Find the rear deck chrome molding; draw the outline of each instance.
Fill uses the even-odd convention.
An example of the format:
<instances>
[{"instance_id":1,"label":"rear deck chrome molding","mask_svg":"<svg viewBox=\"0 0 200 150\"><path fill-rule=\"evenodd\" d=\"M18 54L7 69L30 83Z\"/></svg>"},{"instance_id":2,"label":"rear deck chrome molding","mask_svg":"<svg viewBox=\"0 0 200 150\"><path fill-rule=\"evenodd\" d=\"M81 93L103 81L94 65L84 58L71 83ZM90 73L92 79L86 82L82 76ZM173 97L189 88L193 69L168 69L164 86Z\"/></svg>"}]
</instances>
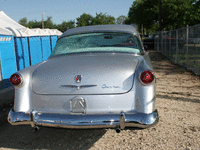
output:
<instances>
[{"instance_id":1,"label":"rear deck chrome molding","mask_svg":"<svg viewBox=\"0 0 200 150\"><path fill-rule=\"evenodd\" d=\"M79 86L73 85L62 85L59 87L65 87L72 88L76 88L78 90L82 88L86 88L98 86L96 85L83 85Z\"/></svg>"},{"instance_id":2,"label":"rear deck chrome molding","mask_svg":"<svg viewBox=\"0 0 200 150\"><path fill-rule=\"evenodd\" d=\"M133 127L146 128L151 126L158 122L158 114L157 110L149 114L139 113L127 113L127 114L123 112L120 114L105 114L93 115L79 114L81 115L76 114L72 115L73 114L54 114L37 112L29 113L19 112L15 112L11 109L8 116L8 122L13 125L30 125L33 127L38 126L57 127L75 129L80 129L101 128L118 128L123 129L127 127Z\"/></svg>"}]
</instances>

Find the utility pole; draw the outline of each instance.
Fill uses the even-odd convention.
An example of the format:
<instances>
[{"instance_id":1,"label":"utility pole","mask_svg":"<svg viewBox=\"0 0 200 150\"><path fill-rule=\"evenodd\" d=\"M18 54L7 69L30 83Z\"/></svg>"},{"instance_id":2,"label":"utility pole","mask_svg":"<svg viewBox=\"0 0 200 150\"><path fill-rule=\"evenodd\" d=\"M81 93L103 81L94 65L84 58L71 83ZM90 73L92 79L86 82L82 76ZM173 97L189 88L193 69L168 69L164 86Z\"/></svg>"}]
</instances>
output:
<instances>
[{"instance_id":1,"label":"utility pole","mask_svg":"<svg viewBox=\"0 0 200 150\"><path fill-rule=\"evenodd\" d=\"M44 29L44 23L43 12L42 13L42 29Z\"/></svg>"}]
</instances>

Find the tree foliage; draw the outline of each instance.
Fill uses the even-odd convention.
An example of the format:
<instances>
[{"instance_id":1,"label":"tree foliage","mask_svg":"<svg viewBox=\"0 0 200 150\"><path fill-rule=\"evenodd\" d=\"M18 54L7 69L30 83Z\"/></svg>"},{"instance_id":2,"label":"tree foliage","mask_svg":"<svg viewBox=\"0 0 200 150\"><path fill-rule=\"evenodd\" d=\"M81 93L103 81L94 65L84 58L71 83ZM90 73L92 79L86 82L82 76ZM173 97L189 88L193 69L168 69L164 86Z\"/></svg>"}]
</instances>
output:
<instances>
[{"instance_id":1,"label":"tree foliage","mask_svg":"<svg viewBox=\"0 0 200 150\"><path fill-rule=\"evenodd\" d=\"M195 0L172 0L174 1L165 0L164 2L163 0L162 11L162 19L163 28L167 29L165 30L180 28L187 26L185 25L189 25L191 26L197 23L194 21L195 15L194 17L195 9L195 3L194 5ZM197 16L199 16L198 14Z\"/></svg>"},{"instance_id":2,"label":"tree foliage","mask_svg":"<svg viewBox=\"0 0 200 150\"><path fill-rule=\"evenodd\" d=\"M31 28L42 28L42 21L33 20L28 22L28 19L25 17L19 20L19 24L20 24L26 27ZM53 17L48 16L46 20L45 19L44 24L45 28L54 29L56 28L56 24L53 23L52 18Z\"/></svg>"},{"instance_id":3,"label":"tree foliage","mask_svg":"<svg viewBox=\"0 0 200 150\"><path fill-rule=\"evenodd\" d=\"M128 19L125 20L125 23L128 24L137 24L139 28L140 31L142 27L148 29L146 30L154 28L158 19L158 0L135 0L130 8L128 15Z\"/></svg>"},{"instance_id":4,"label":"tree foliage","mask_svg":"<svg viewBox=\"0 0 200 150\"><path fill-rule=\"evenodd\" d=\"M69 29L74 28L75 28L75 22L71 20L67 22L65 21L64 21L60 24L57 25L57 29L62 32L64 32Z\"/></svg>"},{"instance_id":5,"label":"tree foliage","mask_svg":"<svg viewBox=\"0 0 200 150\"><path fill-rule=\"evenodd\" d=\"M129 19L125 16L124 15L120 15L116 20L116 24L124 24L125 22L125 20Z\"/></svg>"},{"instance_id":6,"label":"tree foliage","mask_svg":"<svg viewBox=\"0 0 200 150\"><path fill-rule=\"evenodd\" d=\"M53 23L52 18L51 16L48 16L46 20L45 19L44 24L45 28L54 29L55 29L57 25Z\"/></svg>"},{"instance_id":7,"label":"tree foliage","mask_svg":"<svg viewBox=\"0 0 200 150\"><path fill-rule=\"evenodd\" d=\"M100 25L111 24L115 24L115 18L113 16L109 15L105 14L107 13L103 14L102 12L98 14L97 12L96 15L93 20L92 23L94 25Z\"/></svg>"},{"instance_id":8,"label":"tree foliage","mask_svg":"<svg viewBox=\"0 0 200 150\"><path fill-rule=\"evenodd\" d=\"M197 1L195 4L193 11L194 11L194 17L193 15L194 20L193 20L192 24L200 24L200 1Z\"/></svg>"},{"instance_id":9,"label":"tree foliage","mask_svg":"<svg viewBox=\"0 0 200 150\"><path fill-rule=\"evenodd\" d=\"M97 12L95 17L94 17L89 14L84 13L79 17L77 19L77 23L76 23L78 27L84 26L95 25L111 24L115 24L115 18L113 16L109 15L105 14L107 13L103 14L102 12L98 14Z\"/></svg>"},{"instance_id":10,"label":"tree foliage","mask_svg":"<svg viewBox=\"0 0 200 150\"><path fill-rule=\"evenodd\" d=\"M31 20L33 21L29 21L28 26L28 28L42 28L42 22L40 22L36 20Z\"/></svg>"},{"instance_id":11,"label":"tree foliage","mask_svg":"<svg viewBox=\"0 0 200 150\"><path fill-rule=\"evenodd\" d=\"M69 29L76 27L87 26L92 25L115 24L133 24L137 25L140 32L141 32L141 29L145 29L148 32L156 32L159 28L159 16L161 16L161 24L162 24L161 28L165 30L181 28L187 25L191 26L196 24L200 24L200 1L192 0L135 0L129 10L128 17L122 15L115 19L114 17L105 13L99 12L101 13L96 13L96 17L89 14L83 13L80 17L76 18L76 22L71 20L66 22L65 20L60 24L57 25L52 22L52 17L48 17L44 22L44 27L52 29L55 28L63 32ZM42 28L42 21L33 20L28 22L28 19L25 17L18 21L22 25L29 28ZM161 12L159 12L159 1L163 2L162 3L161 8Z\"/></svg>"},{"instance_id":12,"label":"tree foliage","mask_svg":"<svg viewBox=\"0 0 200 150\"><path fill-rule=\"evenodd\" d=\"M79 17L77 19L77 23L76 23L78 27L85 26L93 25L92 24L92 22L94 18L89 14L84 13Z\"/></svg>"},{"instance_id":13,"label":"tree foliage","mask_svg":"<svg viewBox=\"0 0 200 150\"><path fill-rule=\"evenodd\" d=\"M28 19L25 17L19 20L19 24L24 25L22 26L28 27L27 23L28 25Z\"/></svg>"},{"instance_id":14,"label":"tree foliage","mask_svg":"<svg viewBox=\"0 0 200 150\"><path fill-rule=\"evenodd\" d=\"M111 24L115 24L115 18L113 16L105 14L101 12L100 14L96 13L96 16L94 17L89 14L83 13L79 18L78 16L76 24L74 19L74 21L71 20L69 21L64 21L60 24L57 25L53 23L52 18L53 17L47 17L47 18L44 22L44 28L55 29L57 29L63 32L69 29L76 27L76 26L79 27L93 25ZM21 19L20 18L19 23L22 25L29 28L42 28L42 21L33 20L28 22L28 19L25 17ZM122 16L121 15L121 20L123 20L126 18Z\"/></svg>"},{"instance_id":15,"label":"tree foliage","mask_svg":"<svg viewBox=\"0 0 200 150\"><path fill-rule=\"evenodd\" d=\"M187 25L193 25L199 23L200 19L200 2L195 3L195 0L161 0L162 4L161 7L162 13L160 14L161 16L162 29L168 30L170 29L174 29L184 27ZM129 10L128 17L125 22L127 24L131 24L133 23L138 25L141 30L142 26L148 30L158 30L159 20L159 0L135 0Z\"/></svg>"}]
</instances>

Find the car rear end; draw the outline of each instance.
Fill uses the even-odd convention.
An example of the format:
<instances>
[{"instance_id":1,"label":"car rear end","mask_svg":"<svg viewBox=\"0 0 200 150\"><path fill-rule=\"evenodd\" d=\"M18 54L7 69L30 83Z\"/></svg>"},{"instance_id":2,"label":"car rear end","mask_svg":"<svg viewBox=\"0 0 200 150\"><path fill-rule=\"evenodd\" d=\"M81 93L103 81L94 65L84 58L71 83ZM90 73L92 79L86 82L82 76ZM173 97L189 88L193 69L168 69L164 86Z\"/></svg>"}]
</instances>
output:
<instances>
[{"instance_id":1,"label":"car rear end","mask_svg":"<svg viewBox=\"0 0 200 150\"><path fill-rule=\"evenodd\" d=\"M11 81L15 87L15 103L14 107L10 112L8 118L9 122L14 125L29 124L37 130L42 126L85 129L92 128L116 128L118 131L127 127L139 127L143 128L148 127L156 123L158 119L158 114L155 108L155 78L150 61L147 53L130 53L130 49L126 51L121 52L122 46L121 48L104 45L104 47L93 48L94 44L91 46L93 47L83 51L85 53L70 53L66 55L58 55L51 57L46 61L22 70L11 76ZM110 40L107 35L103 39ZM123 43L120 45L130 45L130 41L129 44ZM137 52L137 49L133 48L134 52ZM128 38L132 40L134 38Z\"/></svg>"}]
</instances>

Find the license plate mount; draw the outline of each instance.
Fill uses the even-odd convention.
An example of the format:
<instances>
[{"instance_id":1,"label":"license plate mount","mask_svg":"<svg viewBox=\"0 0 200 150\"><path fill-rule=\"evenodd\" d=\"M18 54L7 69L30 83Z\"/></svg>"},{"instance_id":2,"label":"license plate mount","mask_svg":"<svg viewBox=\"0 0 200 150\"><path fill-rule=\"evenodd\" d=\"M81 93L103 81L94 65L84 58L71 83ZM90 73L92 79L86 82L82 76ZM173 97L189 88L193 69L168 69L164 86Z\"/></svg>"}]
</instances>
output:
<instances>
[{"instance_id":1,"label":"license plate mount","mask_svg":"<svg viewBox=\"0 0 200 150\"><path fill-rule=\"evenodd\" d=\"M71 108L71 112L74 113L86 113L86 100L82 97L77 97L73 98L70 102Z\"/></svg>"}]
</instances>

